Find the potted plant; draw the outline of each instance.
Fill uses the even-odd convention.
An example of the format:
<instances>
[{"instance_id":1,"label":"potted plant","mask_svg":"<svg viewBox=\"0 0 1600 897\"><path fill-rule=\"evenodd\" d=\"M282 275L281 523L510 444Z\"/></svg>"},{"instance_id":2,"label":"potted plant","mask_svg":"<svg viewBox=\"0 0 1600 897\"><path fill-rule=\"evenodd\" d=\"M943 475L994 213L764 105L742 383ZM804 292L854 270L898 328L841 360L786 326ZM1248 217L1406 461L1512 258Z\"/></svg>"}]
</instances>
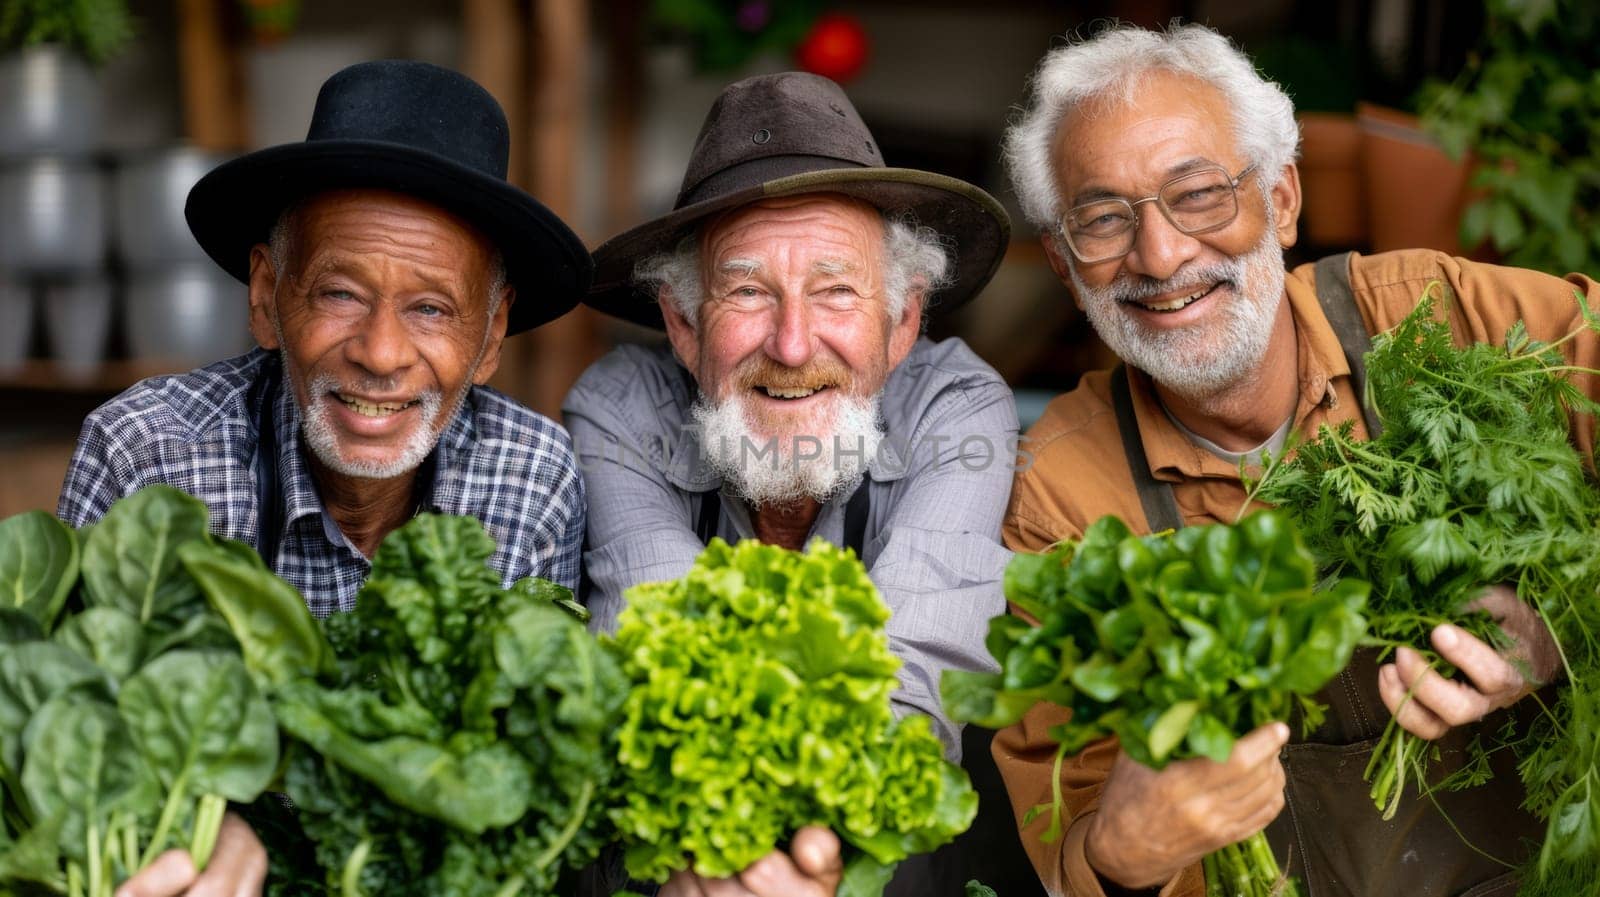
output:
<instances>
[{"instance_id":1,"label":"potted plant","mask_svg":"<svg viewBox=\"0 0 1600 897\"><path fill-rule=\"evenodd\" d=\"M1432 83L1425 89L1422 118L1427 128L1453 156L1474 158L1472 184L1480 192L1461 217L1460 234L1464 246L1488 240L1507 263L1556 273L1600 271L1600 119L1600 9L1588 0L1549 0L1540 4L1513 0L1487 0L1483 41L1459 76L1449 83Z\"/></svg>"},{"instance_id":2,"label":"potted plant","mask_svg":"<svg viewBox=\"0 0 1600 897\"><path fill-rule=\"evenodd\" d=\"M93 150L98 137L100 92L90 65L103 62L132 36L131 22L124 0L8 0L0 6L0 155L9 157L46 152L77 156Z\"/></svg>"}]
</instances>

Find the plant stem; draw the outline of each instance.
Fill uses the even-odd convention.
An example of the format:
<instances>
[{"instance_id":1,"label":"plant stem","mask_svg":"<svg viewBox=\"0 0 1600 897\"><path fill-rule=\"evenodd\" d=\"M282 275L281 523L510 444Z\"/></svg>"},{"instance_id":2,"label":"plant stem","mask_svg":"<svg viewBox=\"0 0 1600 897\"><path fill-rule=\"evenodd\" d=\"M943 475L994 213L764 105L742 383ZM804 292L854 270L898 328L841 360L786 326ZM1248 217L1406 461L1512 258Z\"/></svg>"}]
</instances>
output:
<instances>
[{"instance_id":1,"label":"plant stem","mask_svg":"<svg viewBox=\"0 0 1600 897\"><path fill-rule=\"evenodd\" d=\"M227 804L225 799L216 794L206 794L199 798L195 814L193 833L190 844L191 859L197 872L203 871L214 849Z\"/></svg>"},{"instance_id":2,"label":"plant stem","mask_svg":"<svg viewBox=\"0 0 1600 897\"><path fill-rule=\"evenodd\" d=\"M1207 897L1298 897L1299 892L1294 882L1283 874L1263 832L1258 832L1245 840L1218 850L1203 859Z\"/></svg>"},{"instance_id":3,"label":"plant stem","mask_svg":"<svg viewBox=\"0 0 1600 897\"><path fill-rule=\"evenodd\" d=\"M341 873L341 897L362 897L362 893L359 885L360 875L372 846L371 839L363 839L351 852L345 863Z\"/></svg>"}]
</instances>

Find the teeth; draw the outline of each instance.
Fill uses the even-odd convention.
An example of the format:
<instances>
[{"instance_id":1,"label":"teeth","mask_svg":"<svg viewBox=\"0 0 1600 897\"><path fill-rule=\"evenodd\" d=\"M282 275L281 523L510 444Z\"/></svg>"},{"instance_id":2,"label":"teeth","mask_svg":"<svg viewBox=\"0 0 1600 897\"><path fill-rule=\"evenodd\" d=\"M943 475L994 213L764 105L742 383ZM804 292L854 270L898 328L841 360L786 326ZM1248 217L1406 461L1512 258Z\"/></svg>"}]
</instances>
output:
<instances>
[{"instance_id":1,"label":"teeth","mask_svg":"<svg viewBox=\"0 0 1600 897\"><path fill-rule=\"evenodd\" d=\"M1175 311L1185 307L1209 292L1210 288L1204 288L1191 295L1183 297L1164 303L1144 303L1146 308L1157 311Z\"/></svg>"},{"instance_id":2,"label":"teeth","mask_svg":"<svg viewBox=\"0 0 1600 897\"><path fill-rule=\"evenodd\" d=\"M401 411L410 406L411 402L399 403L369 403L350 397L337 394L337 398L349 408L364 416L373 417L381 417Z\"/></svg>"},{"instance_id":3,"label":"teeth","mask_svg":"<svg viewBox=\"0 0 1600 897\"><path fill-rule=\"evenodd\" d=\"M762 388L770 397L786 399L794 399L806 397L816 392L816 389L808 388L798 388L786 389L768 386Z\"/></svg>"}]
</instances>

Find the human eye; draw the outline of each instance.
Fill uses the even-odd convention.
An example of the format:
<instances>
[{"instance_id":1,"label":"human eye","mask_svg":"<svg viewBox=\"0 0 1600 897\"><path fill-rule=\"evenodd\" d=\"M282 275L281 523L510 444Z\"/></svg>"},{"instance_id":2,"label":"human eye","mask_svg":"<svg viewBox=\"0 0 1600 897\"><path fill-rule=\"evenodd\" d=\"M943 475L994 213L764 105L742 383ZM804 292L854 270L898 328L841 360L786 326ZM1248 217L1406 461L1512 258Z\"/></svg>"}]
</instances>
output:
<instances>
[{"instance_id":1,"label":"human eye","mask_svg":"<svg viewBox=\"0 0 1600 897\"><path fill-rule=\"evenodd\" d=\"M1128 208L1119 203L1107 203L1076 209L1072 214L1072 227L1074 232L1092 237L1113 236L1126 229L1132 221Z\"/></svg>"},{"instance_id":2,"label":"human eye","mask_svg":"<svg viewBox=\"0 0 1600 897\"><path fill-rule=\"evenodd\" d=\"M1226 200L1232 189L1231 185L1219 174L1206 173L1189 179L1185 179L1171 186L1166 193L1166 202L1170 208L1180 211L1198 211L1208 209Z\"/></svg>"}]
</instances>

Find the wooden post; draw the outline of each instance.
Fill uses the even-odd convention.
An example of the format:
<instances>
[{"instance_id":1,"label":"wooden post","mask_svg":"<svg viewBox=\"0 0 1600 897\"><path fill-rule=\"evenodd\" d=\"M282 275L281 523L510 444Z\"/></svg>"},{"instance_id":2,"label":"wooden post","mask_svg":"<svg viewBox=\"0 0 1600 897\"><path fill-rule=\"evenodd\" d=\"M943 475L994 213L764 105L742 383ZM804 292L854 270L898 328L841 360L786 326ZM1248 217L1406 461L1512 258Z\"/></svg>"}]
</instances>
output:
<instances>
[{"instance_id":1,"label":"wooden post","mask_svg":"<svg viewBox=\"0 0 1600 897\"><path fill-rule=\"evenodd\" d=\"M179 67L186 137L194 146L208 151L231 152L245 148L249 141L247 122L247 98L239 65L239 55L229 41L221 0L177 0Z\"/></svg>"},{"instance_id":2,"label":"wooden post","mask_svg":"<svg viewBox=\"0 0 1600 897\"><path fill-rule=\"evenodd\" d=\"M506 114L510 136L508 180L525 189L529 187L526 162L528 150L527 125L526 66L524 47L526 16L519 0L464 0L462 7L463 37L463 71L495 96ZM503 346L500 366L491 384L526 404L534 399L530 389L532 358L530 337L520 336L507 340ZM520 297L520 301L530 301L535 297Z\"/></svg>"},{"instance_id":3,"label":"wooden post","mask_svg":"<svg viewBox=\"0 0 1600 897\"><path fill-rule=\"evenodd\" d=\"M588 5L586 0L533 0L530 143L531 147L531 192L576 229L580 145L582 140L588 68ZM549 416L558 418L562 397L581 373L599 354L594 313L582 306L565 317L540 328L532 334L533 358L530 406Z\"/></svg>"}]
</instances>

